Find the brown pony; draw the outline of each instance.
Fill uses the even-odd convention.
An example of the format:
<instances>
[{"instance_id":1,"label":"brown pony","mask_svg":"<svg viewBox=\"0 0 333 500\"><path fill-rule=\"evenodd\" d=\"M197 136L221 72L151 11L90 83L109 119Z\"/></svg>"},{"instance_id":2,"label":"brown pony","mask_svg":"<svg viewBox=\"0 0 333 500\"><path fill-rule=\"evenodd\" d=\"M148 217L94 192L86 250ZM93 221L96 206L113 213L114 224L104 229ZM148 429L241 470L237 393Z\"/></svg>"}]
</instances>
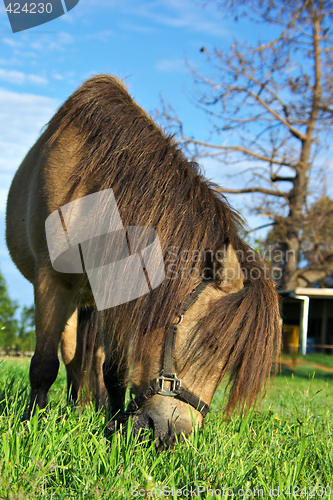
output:
<instances>
[{"instance_id":1,"label":"brown pony","mask_svg":"<svg viewBox=\"0 0 333 500\"><path fill-rule=\"evenodd\" d=\"M139 298L103 311L86 309L86 323L103 341L97 344L96 365L98 387L103 388L102 367L112 413L123 412L126 386L130 384L134 400L134 430L150 427L161 443L172 441L174 434L189 433L193 425L200 423L223 376L230 372L230 391L226 409L230 413L237 405L252 404L270 373L273 358L280 346L278 297L267 267L239 236L242 220L201 174L197 165L187 160L177 146L132 99L121 81L107 75L100 75L86 81L63 105L49 123L43 134L27 154L15 176L9 194L7 212L7 242L12 258L21 272L34 286L36 314L36 349L30 365L31 405L45 406L47 393L59 373L58 347L61 337L69 387L76 398L79 387L83 338L82 329L77 328L76 311L96 305L86 272L75 274L56 271L51 264L45 233L45 221L52 213L71 201L112 188L124 228L142 226L154 228L158 234L165 266L165 278L159 286ZM178 381L164 380L164 388L155 386L167 356ZM182 322L170 337L170 329L193 289L200 290L184 313Z\"/></svg>"}]
</instances>

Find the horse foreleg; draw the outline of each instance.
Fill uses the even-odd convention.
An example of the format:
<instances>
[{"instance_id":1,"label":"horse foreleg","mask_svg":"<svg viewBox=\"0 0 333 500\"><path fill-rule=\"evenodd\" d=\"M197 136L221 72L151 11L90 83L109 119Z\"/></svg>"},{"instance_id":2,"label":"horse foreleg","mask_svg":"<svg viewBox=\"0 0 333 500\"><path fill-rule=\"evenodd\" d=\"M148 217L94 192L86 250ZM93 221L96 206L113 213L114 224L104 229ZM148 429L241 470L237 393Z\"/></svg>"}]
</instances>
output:
<instances>
[{"instance_id":1,"label":"horse foreleg","mask_svg":"<svg viewBox=\"0 0 333 500\"><path fill-rule=\"evenodd\" d=\"M30 368L30 382L31 386L30 409L30 415L35 405L40 408L44 408L46 404L48 391L51 386L57 377L59 366L58 351L58 347L62 333L68 320L75 310L75 306L73 303L73 292L61 283L58 278L47 269L37 269L34 283L35 301L35 312L36 346L34 355L32 358Z\"/></svg>"},{"instance_id":2,"label":"horse foreleg","mask_svg":"<svg viewBox=\"0 0 333 500\"><path fill-rule=\"evenodd\" d=\"M103 366L104 382L108 393L109 403L109 416L111 417L124 410L126 388L124 385L124 369L118 367L118 363L113 359L108 359L110 360L104 362Z\"/></svg>"}]
</instances>

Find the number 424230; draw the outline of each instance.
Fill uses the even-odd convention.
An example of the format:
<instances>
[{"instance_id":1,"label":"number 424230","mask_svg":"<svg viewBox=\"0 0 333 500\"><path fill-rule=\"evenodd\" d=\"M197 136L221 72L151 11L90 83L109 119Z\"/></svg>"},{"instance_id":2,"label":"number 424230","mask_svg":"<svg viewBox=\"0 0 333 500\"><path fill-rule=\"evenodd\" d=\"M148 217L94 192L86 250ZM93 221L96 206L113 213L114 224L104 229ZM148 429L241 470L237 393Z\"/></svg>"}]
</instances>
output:
<instances>
[{"instance_id":1,"label":"number 424230","mask_svg":"<svg viewBox=\"0 0 333 500\"><path fill-rule=\"evenodd\" d=\"M31 4L26 3L22 6L18 3L14 3L12 8L12 3L9 3L9 4L6 9L7 12L11 14L21 14L19 13L34 14L39 13L41 14L46 12L48 14L52 12L52 4L50 3L37 3L39 4L33 3L29 3Z\"/></svg>"}]
</instances>

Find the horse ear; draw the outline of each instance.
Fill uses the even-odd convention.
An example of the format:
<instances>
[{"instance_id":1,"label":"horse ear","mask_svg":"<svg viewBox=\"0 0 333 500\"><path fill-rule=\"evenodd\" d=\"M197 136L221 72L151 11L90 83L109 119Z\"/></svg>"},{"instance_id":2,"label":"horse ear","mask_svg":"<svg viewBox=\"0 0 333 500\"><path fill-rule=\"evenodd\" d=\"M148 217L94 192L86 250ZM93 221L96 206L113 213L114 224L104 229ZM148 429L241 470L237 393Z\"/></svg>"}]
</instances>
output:
<instances>
[{"instance_id":1,"label":"horse ear","mask_svg":"<svg viewBox=\"0 0 333 500\"><path fill-rule=\"evenodd\" d=\"M224 292L229 293L234 293L242 289L245 277L243 272L241 268L236 254L230 242L226 247L224 251L224 256L220 262L223 268L221 272L219 273L222 279L219 286Z\"/></svg>"}]
</instances>

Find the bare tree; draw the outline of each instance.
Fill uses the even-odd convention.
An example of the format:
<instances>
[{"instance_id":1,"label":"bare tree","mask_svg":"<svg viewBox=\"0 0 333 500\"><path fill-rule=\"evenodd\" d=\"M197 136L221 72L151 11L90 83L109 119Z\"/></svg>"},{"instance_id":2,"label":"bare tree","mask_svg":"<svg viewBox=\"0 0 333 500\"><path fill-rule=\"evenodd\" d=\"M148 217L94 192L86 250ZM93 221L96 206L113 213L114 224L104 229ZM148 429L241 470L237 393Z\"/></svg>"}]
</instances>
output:
<instances>
[{"instance_id":1,"label":"bare tree","mask_svg":"<svg viewBox=\"0 0 333 500\"><path fill-rule=\"evenodd\" d=\"M307 286L311 285L315 282L322 287L332 287L333 273L329 274L333 263L333 200L326 196L322 196L307 208L303 216L303 220L302 229L300 237L300 250L299 255L302 265L296 272L297 284L301 286ZM276 268L279 269L283 260L283 250L285 243L286 227L282 218L279 224L275 224L268 234L265 242L270 251L266 253ZM284 283L279 273L278 271L276 275L278 283Z\"/></svg>"},{"instance_id":2,"label":"bare tree","mask_svg":"<svg viewBox=\"0 0 333 500\"><path fill-rule=\"evenodd\" d=\"M205 47L201 49L210 64L212 75L206 76L193 71L197 91L195 103L210 115L213 125L214 137L218 137L218 142L202 141L186 136L182 122L168 109L164 109L165 116L178 126L179 140L184 148L197 157L210 156L230 165L244 165L248 181L244 187L237 189L217 188L226 193L258 193L255 198L254 210L258 213L269 217L274 225L275 234L279 234L283 257L283 280L281 284L284 288L291 289L299 285L310 285L333 272L333 248L309 262L300 269L301 241L307 227L308 234L314 221L307 211L307 201L311 192L310 173L323 157L332 129L333 107L333 2L325 0L226 0L220 5L264 27L265 36L273 35L267 42L260 41L254 46L248 43L240 43L236 40L228 51L215 49L210 53ZM324 178L319 176L312 183L313 189L324 193ZM333 222L332 212L328 212L329 218ZM321 236L319 232L316 237L320 240Z\"/></svg>"}]
</instances>

